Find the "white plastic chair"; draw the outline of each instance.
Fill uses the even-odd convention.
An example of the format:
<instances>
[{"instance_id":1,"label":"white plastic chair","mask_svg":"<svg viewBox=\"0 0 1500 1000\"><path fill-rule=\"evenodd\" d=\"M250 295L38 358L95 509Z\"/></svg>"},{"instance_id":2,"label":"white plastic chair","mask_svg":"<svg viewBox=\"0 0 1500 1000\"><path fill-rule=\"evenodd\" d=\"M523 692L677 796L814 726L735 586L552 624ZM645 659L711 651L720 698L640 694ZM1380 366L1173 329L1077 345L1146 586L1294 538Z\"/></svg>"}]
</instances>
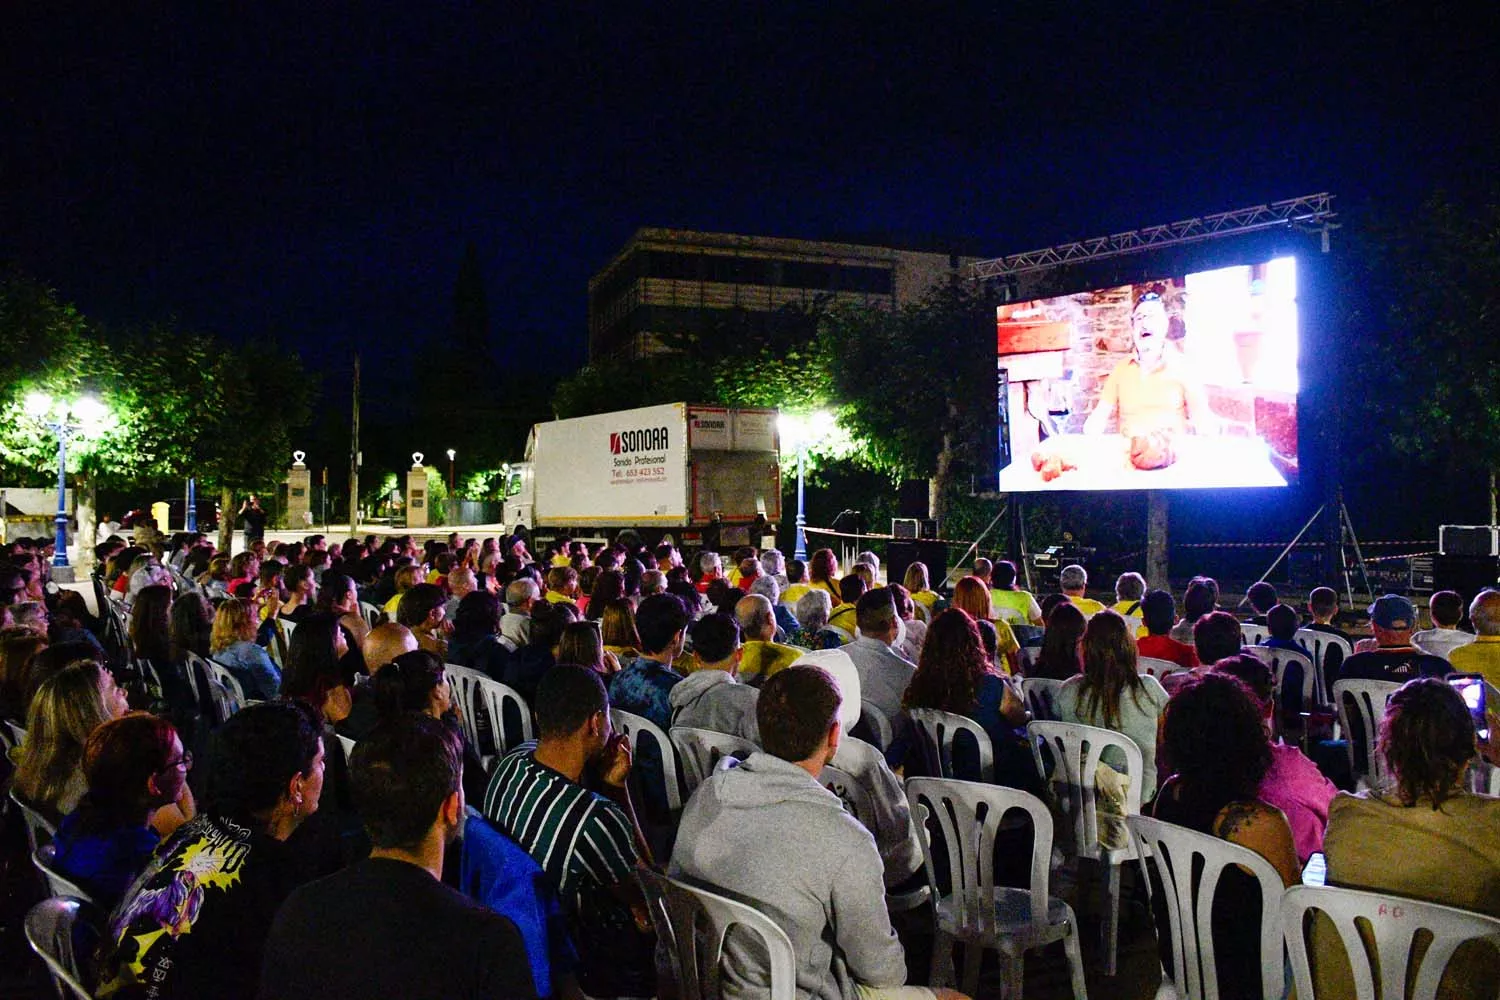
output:
<instances>
[{"instance_id":1,"label":"white plastic chair","mask_svg":"<svg viewBox=\"0 0 1500 1000\"><path fill-rule=\"evenodd\" d=\"M845 810L857 820L875 837L877 821L874 800L870 790L851 773L831 764L826 764L818 776L819 784L839 798ZM930 897L930 887L924 886L906 893L887 894L887 908L893 913L917 908Z\"/></svg>"},{"instance_id":2,"label":"white plastic chair","mask_svg":"<svg viewBox=\"0 0 1500 1000\"><path fill-rule=\"evenodd\" d=\"M1242 645L1252 647L1258 645L1269 633L1267 626L1247 623L1241 623Z\"/></svg>"},{"instance_id":3,"label":"white plastic chair","mask_svg":"<svg viewBox=\"0 0 1500 1000\"><path fill-rule=\"evenodd\" d=\"M337 737L344 753L346 762L350 760L358 741L338 733Z\"/></svg>"},{"instance_id":4,"label":"white plastic chair","mask_svg":"<svg viewBox=\"0 0 1500 1000\"><path fill-rule=\"evenodd\" d=\"M480 756L487 769L493 760L511 748L533 738L531 710L519 692L479 671L450 663L445 665L446 675L462 707L462 724L465 734L477 752L481 746L477 722L481 709L488 722L497 753ZM519 720L514 728L506 725L506 703L514 704L514 717Z\"/></svg>"},{"instance_id":5,"label":"white plastic chair","mask_svg":"<svg viewBox=\"0 0 1500 1000\"><path fill-rule=\"evenodd\" d=\"M1172 674L1184 672L1190 670L1178 662L1154 657L1138 656L1137 672L1142 675L1148 675L1160 680Z\"/></svg>"},{"instance_id":6,"label":"white plastic chair","mask_svg":"<svg viewBox=\"0 0 1500 1000\"><path fill-rule=\"evenodd\" d=\"M1110 849L1100 844L1095 779L1104 749L1112 747L1125 757L1128 779L1124 815L1140 814L1141 784L1144 768L1141 750L1129 737L1108 729L1064 722L1034 721L1026 727L1039 774L1050 783L1063 816L1072 818L1074 855L1095 860L1103 867L1108 905L1101 931L1106 975L1114 975L1116 970L1120 892L1120 866L1136 857L1133 841L1122 848Z\"/></svg>"},{"instance_id":7,"label":"white plastic chair","mask_svg":"<svg viewBox=\"0 0 1500 1000\"><path fill-rule=\"evenodd\" d=\"M1053 837L1053 820L1045 804L1025 791L982 783L918 776L905 783L909 804L918 828L930 887L933 894L937 938L934 944L931 984L936 985L946 978L953 941L965 943L965 963L960 989L969 996L976 996L983 948L998 949L1002 958L1002 997L1021 998L1025 951L1061 940L1068 958L1073 996L1086 1000L1087 992L1076 918L1067 903L1049 895L1049 868ZM994 879L994 843L1006 812L1022 810L1032 823L1033 841L1029 889L996 886ZM941 892L928 824L935 824L945 846L951 883L948 894Z\"/></svg>"},{"instance_id":8,"label":"white plastic chair","mask_svg":"<svg viewBox=\"0 0 1500 1000\"><path fill-rule=\"evenodd\" d=\"M80 901L75 899L49 898L38 903L26 914L25 931L28 944L46 965L61 998L65 997L64 987L78 1000L93 1000L92 995L83 984L75 952L74 935L75 926L80 922Z\"/></svg>"},{"instance_id":9,"label":"white plastic chair","mask_svg":"<svg viewBox=\"0 0 1500 1000\"><path fill-rule=\"evenodd\" d=\"M955 778L953 767L954 736L959 732L967 732L977 744L979 763L979 780L986 783L994 783L994 766L993 749L988 735L982 727L967 717L934 709L914 708L907 710L917 729L930 765L936 764L943 778Z\"/></svg>"},{"instance_id":10,"label":"white plastic chair","mask_svg":"<svg viewBox=\"0 0 1500 1000\"><path fill-rule=\"evenodd\" d=\"M1338 661L1339 665L1353 654L1352 644L1341 637L1315 629L1299 628L1293 638L1304 645L1311 653L1320 677L1326 682L1319 692L1319 703L1323 700L1327 690L1326 679L1329 675L1327 663L1328 653L1334 649L1339 649L1342 655Z\"/></svg>"},{"instance_id":11,"label":"white plastic chair","mask_svg":"<svg viewBox=\"0 0 1500 1000\"><path fill-rule=\"evenodd\" d=\"M610 708L610 716L612 728L628 737L637 763L641 746L640 737L644 735L657 743L661 760L664 791L663 799L671 812L676 813L682 808L683 800L677 764L675 748L669 736L650 720L623 710Z\"/></svg>"},{"instance_id":12,"label":"white plastic chair","mask_svg":"<svg viewBox=\"0 0 1500 1000\"><path fill-rule=\"evenodd\" d=\"M701 783L714 773L721 758L733 758L742 761L758 749L754 744L738 736L699 728L674 726L669 731L669 737L680 758L688 796L692 794Z\"/></svg>"},{"instance_id":13,"label":"white plastic chair","mask_svg":"<svg viewBox=\"0 0 1500 1000\"><path fill-rule=\"evenodd\" d=\"M1284 887L1280 875L1271 863L1252 850L1214 836L1149 817L1131 816L1127 820L1149 891L1154 894L1148 864L1156 870L1170 934L1173 967L1163 972L1184 1000L1218 1000L1218 978L1212 930L1212 914L1216 889L1225 869L1236 866L1258 881L1262 898L1259 934L1262 996L1280 998L1284 991L1281 899Z\"/></svg>"},{"instance_id":14,"label":"white plastic chair","mask_svg":"<svg viewBox=\"0 0 1500 1000\"><path fill-rule=\"evenodd\" d=\"M869 741L876 745L883 751L889 747L893 739L893 729L892 722L881 709L869 700L861 700L861 709L860 722L865 723L868 734L872 737Z\"/></svg>"},{"instance_id":15,"label":"white plastic chair","mask_svg":"<svg viewBox=\"0 0 1500 1000\"><path fill-rule=\"evenodd\" d=\"M1317 910L1326 916L1337 929L1352 972L1355 996L1376 1000L1434 1000L1438 986L1457 948L1467 941L1480 940L1500 949L1500 919L1451 907L1379 893L1348 889L1295 886L1284 892L1280 907L1297 995L1302 1000L1316 1000L1308 950L1309 914ZM1419 933L1430 939L1418 967L1411 968L1414 940ZM1485 987L1491 997L1496 993L1494 982ZM1374 945L1373 965L1367 942Z\"/></svg>"},{"instance_id":16,"label":"white plastic chair","mask_svg":"<svg viewBox=\"0 0 1500 1000\"><path fill-rule=\"evenodd\" d=\"M769 989L763 994L770 1000L796 1000L796 959L788 936L775 922L752 906L658 874L647 868L636 869L659 940L664 944L680 1000L717 1000L725 995L723 968L726 937L734 927L737 939L748 933L758 938L768 963Z\"/></svg>"},{"instance_id":17,"label":"white plastic chair","mask_svg":"<svg viewBox=\"0 0 1500 1000\"><path fill-rule=\"evenodd\" d=\"M1385 764L1377 749L1378 729L1390 697L1401 685L1391 681L1351 679L1337 681L1333 686L1333 696L1340 723L1347 741L1347 751L1352 774L1367 787L1380 787L1388 781ZM1367 766L1360 769L1355 744L1356 732L1360 735ZM1358 729L1351 726L1351 705L1361 722Z\"/></svg>"},{"instance_id":18,"label":"white plastic chair","mask_svg":"<svg viewBox=\"0 0 1500 1000\"><path fill-rule=\"evenodd\" d=\"M237 703L236 709L244 707L250 703L240 682L228 668L217 662L210 659L205 661L211 678L226 689Z\"/></svg>"},{"instance_id":19,"label":"white plastic chair","mask_svg":"<svg viewBox=\"0 0 1500 1000\"><path fill-rule=\"evenodd\" d=\"M56 825L26 800L13 786L9 792L10 799L20 810L25 824L29 848L34 854L42 844L50 844L56 834Z\"/></svg>"},{"instance_id":20,"label":"white plastic chair","mask_svg":"<svg viewBox=\"0 0 1500 1000\"><path fill-rule=\"evenodd\" d=\"M76 899L89 903L96 903L91 895L57 869L55 865L55 844L48 843L38 846L32 853L33 864L45 879L49 887L49 891L52 896Z\"/></svg>"},{"instance_id":21,"label":"white plastic chair","mask_svg":"<svg viewBox=\"0 0 1500 1000\"><path fill-rule=\"evenodd\" d=\"M1022 677L1018 682L1027 707L1033 719L1040 720L1056 720L1060 716L1057 707L1058 697L1064 682L1056 679L1035 677Z\"/></svg>"},{"instance_id":22,"label":"white plastic chair","mask_svg":"<svg viewBox=\"0 0 1500 1000\"><path fill-rule=\"evenodd\" d=\"M387 616L383 609L373 603L362 601L359 604L359 611L369 627L373 628L387 621Z\"/></svg>"},{"instance_id":23,"label":"white plastic chair","mask_svg":"<svg viewBox=\"0 0 1500 1000\"><path fill-rule=\"evenodd\" d=\"M1255 656L1270 667L1274 678L1274 687L1278 701L1283 687L1283 675L1288 664L1299 663L1302 670L1301 701L1304 711L1323 702L1321 693L1324 689L1321 678L1311 657L1297 651L1257 646L1244 648L1245 653Z\"/></svg>"}]
</instances>

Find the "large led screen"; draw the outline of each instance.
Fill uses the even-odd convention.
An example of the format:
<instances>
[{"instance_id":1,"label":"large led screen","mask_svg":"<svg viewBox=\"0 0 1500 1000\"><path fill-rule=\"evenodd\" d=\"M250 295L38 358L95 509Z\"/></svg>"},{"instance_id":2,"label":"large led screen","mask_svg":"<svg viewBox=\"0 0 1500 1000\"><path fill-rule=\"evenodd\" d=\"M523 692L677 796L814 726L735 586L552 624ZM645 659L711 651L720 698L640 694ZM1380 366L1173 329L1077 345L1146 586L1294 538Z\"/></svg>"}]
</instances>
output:
<instances>
[{"instance_id":1,"label":"large led screen","mask_svg":"<svg viewBox=\"0 0 1500 1000\"><path fill-rule=\"evenodd\" d=\"M1164 279L1000 306L997 311L1000 450L999 490L1005 491L1156 489L1284 486L1296 480L1298 464L1297 405L1299 348L1295 257L1285 257L1249 265L1227 267Z\"/></svg>"}]
</instances>

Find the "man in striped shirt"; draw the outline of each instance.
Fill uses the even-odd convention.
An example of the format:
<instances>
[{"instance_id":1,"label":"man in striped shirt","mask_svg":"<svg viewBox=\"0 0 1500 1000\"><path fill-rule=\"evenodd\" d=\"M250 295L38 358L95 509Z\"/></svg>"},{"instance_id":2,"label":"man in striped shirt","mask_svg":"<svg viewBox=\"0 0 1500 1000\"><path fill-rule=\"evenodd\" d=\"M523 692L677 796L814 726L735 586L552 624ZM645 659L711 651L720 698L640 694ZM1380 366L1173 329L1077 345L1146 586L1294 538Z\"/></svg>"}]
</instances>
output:
<instances>
[{"instance_id":1,"label":"man in striped shirt","mask_svg":"<svg viewBox=\"0 0 1500 1000\"><path fill-rule=\"evenodd\" d=\"M559 664L543 674L534 702L540 741L520 745L500 760L485 795L483 813L537 861L567 907L571 931L580 954L580 986L589 996L654 995L653 938L638 882L632 877L636 867L649 863L649 851L639 830L627 787L632 758L628 740L611 730L605 687L591 669Z\"/></svg>"}]
</instances>

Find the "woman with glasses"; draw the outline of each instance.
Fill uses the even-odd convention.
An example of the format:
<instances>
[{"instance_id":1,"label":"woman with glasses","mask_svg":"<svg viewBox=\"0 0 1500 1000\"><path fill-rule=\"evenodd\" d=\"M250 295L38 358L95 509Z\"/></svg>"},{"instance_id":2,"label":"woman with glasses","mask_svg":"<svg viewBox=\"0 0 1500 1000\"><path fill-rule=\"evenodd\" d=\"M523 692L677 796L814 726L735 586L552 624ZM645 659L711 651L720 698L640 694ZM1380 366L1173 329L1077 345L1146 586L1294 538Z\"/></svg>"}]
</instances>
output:
<instances>
[{"instance_id":1,"label":"woman with glasses","mask_svg":"<svg viewBox=\"0 0 1500 1000\"><path fill-rule=\"evenodd\" d=\"M157 845L197 812L187 780L193 762L170 721L140 711L101 724L88 736L82 763L89 790L76 810L63 819L55 839L55 866L59 872L85 889L105 911L111 909L146 864Z\"/></svg>"}]
</instances>

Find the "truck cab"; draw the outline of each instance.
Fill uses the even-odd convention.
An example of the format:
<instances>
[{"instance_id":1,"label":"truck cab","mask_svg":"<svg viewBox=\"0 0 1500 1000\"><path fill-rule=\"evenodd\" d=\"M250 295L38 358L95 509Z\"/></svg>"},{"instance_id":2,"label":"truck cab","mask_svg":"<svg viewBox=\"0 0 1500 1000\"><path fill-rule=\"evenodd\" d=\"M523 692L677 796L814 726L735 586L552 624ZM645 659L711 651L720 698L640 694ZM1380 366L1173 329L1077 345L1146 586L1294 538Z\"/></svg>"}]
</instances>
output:
<instances>
[{"instance_id":1,"label":"truck cab","mask_svg":"<svg viewBox=\"0 0 1500 1000\"><path fill-rule=\"evenodd\" d=\"M519 525L531 529L535 527L535 481L533 464L529 461L512 464L505 469L502 523L512 531Z\"/></svg>"}]
</instances>

